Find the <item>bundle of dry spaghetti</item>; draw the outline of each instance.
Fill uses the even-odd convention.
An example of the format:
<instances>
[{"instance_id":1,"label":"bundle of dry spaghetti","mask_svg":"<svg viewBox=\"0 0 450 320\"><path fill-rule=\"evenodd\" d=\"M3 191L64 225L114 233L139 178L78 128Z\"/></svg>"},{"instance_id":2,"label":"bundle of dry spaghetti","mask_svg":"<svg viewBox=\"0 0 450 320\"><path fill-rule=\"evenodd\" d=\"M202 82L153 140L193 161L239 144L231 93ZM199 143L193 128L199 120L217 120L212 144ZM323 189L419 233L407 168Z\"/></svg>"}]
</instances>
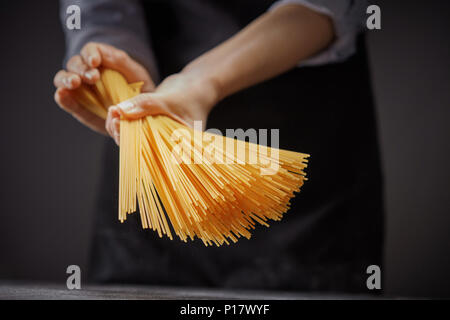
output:
<instances>
[{"instance_id":1,"label":"bundle of dry spaghetti","mask_svg":"<svg viewBox=\"0 0 450 320\"><path fill-rule=\"evenodd\" d=\"M290 200L303 184L308 155L269 147L192 129L166 116L158 115L131 121L120 119L119 219L123 222L129 214L135 212L138 204L143 228L150 228L157 232L161 238L165 233L171 240L174 233L183 241L197 237L206 245L235 242L242 236L250 239L251 231L257 223L268 226L268 220L280 220L282 216L289 208ZM78 101L89 110L102 118L106 118L107 108L139 94L142 83L129 84L121 74L113 70L102 69L101 78L96 84L91 86L83 84L76 92Z\"/></svg>"}]
</instances>

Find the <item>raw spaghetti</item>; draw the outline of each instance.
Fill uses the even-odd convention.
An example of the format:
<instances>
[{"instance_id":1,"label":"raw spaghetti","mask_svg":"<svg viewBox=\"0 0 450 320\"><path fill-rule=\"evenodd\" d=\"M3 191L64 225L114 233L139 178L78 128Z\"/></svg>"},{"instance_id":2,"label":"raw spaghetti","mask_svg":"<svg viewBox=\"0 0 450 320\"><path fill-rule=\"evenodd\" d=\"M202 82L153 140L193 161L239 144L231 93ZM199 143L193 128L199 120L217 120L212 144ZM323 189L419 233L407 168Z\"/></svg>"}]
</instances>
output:
<instances>
[{"instance_id":1,"label":"raw spaghetti","mask_svg":"<svg viewBox=\"0 0 450 320\"><path fill-rule=\"evenodd\" d=\"M142 228L155 230L161 238L164 234L172 240L175 235L184 241L198 237L206 245L236 242L240 237L251 238L250 230L254 229L257 223L267 226L269 220L280 220L289 207L289 201L300 188L306 179L304 170L307 165L307 154L272 148L205 132L199 132L166 116L159 115L146 117L132 121L120 119L119 220L122 222L139 207ZM101 79L94 85L83 85L75 91L77 99L84 107L105 120L108 107L119 103L140 93L141 83L128 84L124 77L118 72L108 69L101 69ZM244 152L245 157L236 160L235 150L240 150ZM267 174L268 164L276 166L276 170ZM200 139L192 138L199 135Z\"/></svg>"}]
</instances>

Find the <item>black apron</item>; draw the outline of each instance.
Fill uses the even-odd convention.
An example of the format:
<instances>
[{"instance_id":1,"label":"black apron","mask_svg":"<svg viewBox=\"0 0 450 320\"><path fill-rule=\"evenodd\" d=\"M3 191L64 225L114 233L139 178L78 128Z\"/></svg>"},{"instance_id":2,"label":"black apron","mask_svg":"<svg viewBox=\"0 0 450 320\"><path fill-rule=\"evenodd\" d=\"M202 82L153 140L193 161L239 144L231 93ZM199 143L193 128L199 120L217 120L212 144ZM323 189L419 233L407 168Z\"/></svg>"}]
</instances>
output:
<instances>
[{"instance_id":1,"label":"black apron","mask_svg":"<svg viewBox=\"0 0 450 320\"><path fill-rule=\"evenodd\" d=\"M90 279L97 282L134 283L144 284L282 290L359 292L366 291L367 266L382 263L383 225L382 185L375 119L364 42L359 38L357 54L343 63L314 67L300 67L227 98L214 108L208 120L208 127L223 130L230 128L280 129L280 148L312 154L307 170L308 180L281 222L272 222L270 228L258 225L250 240L242 239L235 244L219 247L205 247L200 240L184 243L177 239L159 238L156 232L142 229L138 212L133 214L122 224L117 220L118 188L118 149L110 138L105 148L104 169L93 239L90 264ZM267 10L271 1L165 1L146 2L146 8L155 53L162 78L180 70L191 60L223 41Z\"/></svg>"}]
</instances>

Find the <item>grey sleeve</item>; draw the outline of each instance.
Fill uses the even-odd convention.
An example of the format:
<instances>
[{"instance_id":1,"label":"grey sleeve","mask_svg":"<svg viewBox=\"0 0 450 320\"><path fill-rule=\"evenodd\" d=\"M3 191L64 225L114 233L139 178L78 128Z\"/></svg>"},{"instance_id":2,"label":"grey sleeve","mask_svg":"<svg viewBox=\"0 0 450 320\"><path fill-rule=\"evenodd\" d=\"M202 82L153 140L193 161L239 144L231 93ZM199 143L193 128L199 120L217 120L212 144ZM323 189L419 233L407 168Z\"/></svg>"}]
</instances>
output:
<instances>
[{"instance_id":1,"label":"grey sleeve","mask_svg":"<svg viewBox=\"0 0 450 320\"><path fill-rule=\"evenodd\" d=\"M66 40L66 53L65 62L72 56L78 54L84 45L90 41L106 43L112 45L125 51L148 70L155 83L158 81L158 72L154 55L150 45L142 6L139 0L60 0L60 17ZM79 5L81 14L81 26L80 30L69 30L66 26L66 20L68 16L66 10L71 5Z\"/></svg>"},{"instance_id":2,"label":"grey sleeve","mask_svg":"<svg viewBox=\"0 0 450 320\"><path fill-rule=\"evenodd\" d=\"M334 26L336 37L332 44L326 49L305 61L303 61L298 65L319 65L344 61L355 53L356 49L356 39L358 34L362 31L365 24L365 19L367 4L367 0L279 0L271 6L269 10L273 10L278 7L289 4L299 4L326 15L332 19Z\"/></svg>"}]
</instances>

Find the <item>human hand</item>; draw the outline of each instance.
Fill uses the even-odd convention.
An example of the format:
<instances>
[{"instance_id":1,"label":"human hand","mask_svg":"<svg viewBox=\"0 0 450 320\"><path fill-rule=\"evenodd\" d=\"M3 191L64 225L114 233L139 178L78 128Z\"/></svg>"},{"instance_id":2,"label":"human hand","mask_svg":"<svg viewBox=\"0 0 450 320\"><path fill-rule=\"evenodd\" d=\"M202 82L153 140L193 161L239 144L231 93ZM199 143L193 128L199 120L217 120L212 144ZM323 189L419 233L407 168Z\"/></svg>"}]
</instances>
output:
<instances>
[{"instance_id":1,"label":"human hand","mask_svg":"<svg viewBox=\"0 0 450 320\"><path fill-rule=\"evenodd\" d=\"M109 108L106 123L106 130L119 146L120 130L120 120L121 116L129 120L133 120L152 115L166 115L187 125L192 127L195 121L202 121L203 130L206 125L206 120L209 112L218 100L218 96L216 88L213 82L204 79L197 75L186 73L179 73L168 77L151 93L144 93Z\"/></svg>"},{"instance_id":2,"label":"human hand","mask_svg":"<svg viewBox=\"0 0 450 320\"><path fill-rule=\"evenodd\" d=\"M120 72L127 80L130 83L141 81L145 82L142 88L142 92L150 92L154 90L154 84L147 70L140 64L134 60L125 52L110 45L100 43L90 42L83 47L79 55L74 56L67 62L67 70L61 70L57 72L54 78L54 84L57 89L54 96L55 101L60 107L86 126L93 130L106 135L105 120L102 119L84 108L76 101L73 90L77 89L82 83L93 84L100 79L99 67L104 67L113 69Z\"/></svg>"}]
</instances>

